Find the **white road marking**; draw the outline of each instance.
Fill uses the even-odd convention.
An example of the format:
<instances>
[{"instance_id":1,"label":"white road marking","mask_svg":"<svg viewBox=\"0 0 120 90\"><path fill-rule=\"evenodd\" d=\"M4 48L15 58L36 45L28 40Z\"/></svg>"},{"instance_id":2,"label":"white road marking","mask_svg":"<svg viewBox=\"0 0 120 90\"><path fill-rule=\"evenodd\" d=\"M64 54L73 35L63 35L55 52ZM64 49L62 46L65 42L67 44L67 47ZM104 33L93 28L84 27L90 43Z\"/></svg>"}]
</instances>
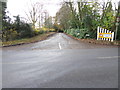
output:
<instances>
[{"instance_id":1,"label":"white road marking","mask_svg":"<svg viewBox=\"0 0 120 90\"><path fill-rule=\"evenodd\" d=\"M98 59L109 59L114 58L112 59L116 58L120 58L120 56L110 56L108 57L98 57Z\"/></svg>"},{"instance_id":2,"label":"white road marking","mask_svg":"<svg viewBox=\"0 0 120 90\"><path fill-rule=\"evenodd\" d=\"M59 49L61 50L62 49L60 43L59 44Z\"/></svg>"},{"instance_id":3,"label":"white road marking","mask_svg":"<svg viewBox=\"0 0 120 90\"><path fill-rule=\"evenodd\" d=\"M61 51L62 48L60 42L59 44L59 48ZM59 32L59 37L60 39L61 35Z\"/></svg>"},{"instance_id":4,"label":"white road marking","mask_svg":"<svg viewBox=\"0 0 120 90\"><path fill-rule=\"evenodd\" d=\"M61 36L60 32L59 35L60 36Z\"/></svg>"}]
</instances>

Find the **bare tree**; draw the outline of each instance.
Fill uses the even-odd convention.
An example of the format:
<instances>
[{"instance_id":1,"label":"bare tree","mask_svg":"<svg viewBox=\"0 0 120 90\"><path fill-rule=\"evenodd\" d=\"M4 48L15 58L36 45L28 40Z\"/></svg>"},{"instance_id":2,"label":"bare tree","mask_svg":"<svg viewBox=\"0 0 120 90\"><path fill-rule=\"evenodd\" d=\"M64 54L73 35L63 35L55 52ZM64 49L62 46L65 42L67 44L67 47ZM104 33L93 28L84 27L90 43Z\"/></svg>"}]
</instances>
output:
<instances>
[{"instance_id":1,"label":"bare tree","mask_svg":"<svg viewBox=\"0 0 120 90\"><path fill-rule=\"evenodd\" d=\"M28 12L25 12L28 20L32 25L33 29L35 29L35 26L37 22L39 23L39 27L40 29L41 18L40 20L43 7L43 4L36 2L38 3L31 3L31 8L29 8Z\"/></svg>"},{"instance_id":2,"label":"bare tree","mask_svg":"<svg viewBox=\"0 0 120 90\"><path fill-rule=\"evenodd\" d=\"M42 24L42 20L41 17L42 19L42 14L44 10L43 7L44 5L41 3L37 3L39 11L38 9L38 24L39 28L40 28Z\"/></svg>"}]
</instances>

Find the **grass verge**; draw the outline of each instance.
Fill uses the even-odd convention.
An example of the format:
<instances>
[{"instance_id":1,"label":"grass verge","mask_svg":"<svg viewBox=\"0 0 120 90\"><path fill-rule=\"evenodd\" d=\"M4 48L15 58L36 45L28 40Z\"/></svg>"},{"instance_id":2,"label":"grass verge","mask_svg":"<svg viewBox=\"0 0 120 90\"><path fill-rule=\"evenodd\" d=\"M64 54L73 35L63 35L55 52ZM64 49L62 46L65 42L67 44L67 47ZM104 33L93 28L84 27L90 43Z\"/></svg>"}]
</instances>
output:
<instances>
[{"instance_id":1,"label":"grass verge","mask_svg":"<svg viewBox=\"0 0 120 90\"><path fill-rule=\"evenodd\" d=\"M73 36L65 33L67 35L72 38L86 43L90 43L102 45L110 45L119 46L120 48L120 41L113 41L113 42L101 40L91 39L80 39Z\"/></svg>"},{"instance_id":2,"label":"grass verge","mask_svg":"<svg viewBox=\"0 0 120 90\"><path fill-rule=\"evenodd\" d=\"M31 38L27 38L18 40L3 42L0 43L2 43L2 47L6 47L20 45L27 44L36 42L44 40L51 36L55 34L55 32L49 32L47 33L35 36Z\"/></svg>"}]
</instances>

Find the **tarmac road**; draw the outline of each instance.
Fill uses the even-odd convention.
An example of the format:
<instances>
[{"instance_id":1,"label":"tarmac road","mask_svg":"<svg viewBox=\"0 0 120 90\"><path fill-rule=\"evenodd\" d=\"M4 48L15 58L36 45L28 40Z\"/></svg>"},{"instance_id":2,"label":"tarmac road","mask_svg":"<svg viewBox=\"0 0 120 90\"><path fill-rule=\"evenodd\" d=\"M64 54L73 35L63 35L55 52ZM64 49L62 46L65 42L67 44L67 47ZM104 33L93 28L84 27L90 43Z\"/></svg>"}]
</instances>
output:
<instances>
[{"instance_id":1,"label":"tarmac road","mask_svg":"<svg viewBox=\"0 0 120 90\"><path fill-rule=\"evenodd\" d=\"M118 57L119 59L118 52L118 48L116 47L101 45L90 44L81 42L73 39L62 33L58 33L51 37L50 37L46 40L40 42L29 44L17 46L9 47L5 47L3 48L2 57L2 87L5 88L117 88L118 86Z\"/></svg>"}]
</instances>

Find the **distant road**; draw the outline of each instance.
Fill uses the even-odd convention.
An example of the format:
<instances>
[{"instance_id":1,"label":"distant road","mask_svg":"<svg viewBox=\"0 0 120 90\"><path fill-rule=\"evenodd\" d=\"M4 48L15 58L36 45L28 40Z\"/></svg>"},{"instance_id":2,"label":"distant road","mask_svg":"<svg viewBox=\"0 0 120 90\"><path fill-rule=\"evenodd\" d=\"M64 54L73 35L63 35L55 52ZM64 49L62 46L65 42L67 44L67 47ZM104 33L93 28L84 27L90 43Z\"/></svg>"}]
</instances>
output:
<instances>
[{"instance_id":1,"label":"distant road","mask_svg":"<svg viewBox=\"0 0 120 90\"><path fill-rule=\"evenodd\" d=\"M101 45L90 44L81 42L73 39L62 33L58 33L53 36L49 38L46 40L40 42L29 44L17 46L7 47L3 48L3 53L2 70L2 77L3 81L2 84L3 88L117 88L118 86L118 57L119 59L118 52L118 48L116 47Z\"/></svg>"}]
</instances>

